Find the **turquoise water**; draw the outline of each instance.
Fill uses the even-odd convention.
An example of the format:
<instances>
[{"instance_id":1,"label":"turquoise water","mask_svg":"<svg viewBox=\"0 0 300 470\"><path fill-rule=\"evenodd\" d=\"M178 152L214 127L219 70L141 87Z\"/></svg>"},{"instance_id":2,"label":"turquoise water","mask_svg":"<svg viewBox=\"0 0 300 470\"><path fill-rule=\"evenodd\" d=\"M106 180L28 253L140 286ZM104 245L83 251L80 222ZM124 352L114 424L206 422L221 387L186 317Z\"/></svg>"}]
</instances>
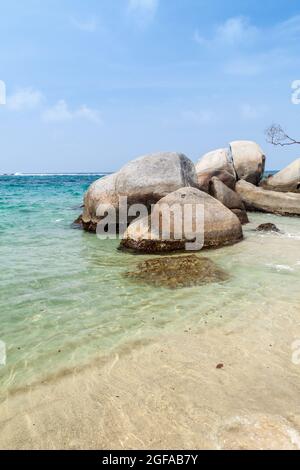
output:
<instances>
[{"instance_id":1,"label":"turquoise water","mask_svg":"<svg viewBox=\"0 0 300 470\"><path fill-rule=\"evenodd\" d=\"M95 356L107 353L125 342L151 338L163 331L205 325L216 324L249 315L249 311L264 314L265 305L271 300L287 308L299 304L300 258L300 219L257 214L250 215L251 224L245 228L245 241L237 245L206 253L212 259L230 273L230 280L224 283L171 291L133 282L122 275L144 258L117 251L118 241L99 241L96 236L71 228L71 223L80 213L83 193L96 176L75 175L71 176L0 176L0 253L2 267L0 281L0 340L5 342L7 349L7 365L0 368L0 392L10 391L42 380L63 370L88 363ZM259 234L252 229L264 221L274 221L283 231L282 235Z\"/></svg>"}]
</instances>

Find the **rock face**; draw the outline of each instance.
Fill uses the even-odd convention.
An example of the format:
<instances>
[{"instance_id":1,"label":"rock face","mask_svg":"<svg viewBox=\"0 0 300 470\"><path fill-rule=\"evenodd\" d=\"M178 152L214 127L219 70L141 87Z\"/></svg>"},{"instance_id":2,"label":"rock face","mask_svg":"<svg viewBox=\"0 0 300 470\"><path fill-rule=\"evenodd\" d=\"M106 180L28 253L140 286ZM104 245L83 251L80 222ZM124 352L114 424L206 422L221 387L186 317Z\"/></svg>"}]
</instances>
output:
<instances>
[{"instance_id":1,"label":"rock face","mask_svg":"<svg viewBox=\"0 0 300 470\"><path fill-rule=\"evenodd\" d=\"M259 187L257 187L245 181L239 181L236 185L236 191L241 197L245 205L247 210L254 211L258 211L283 215L300 215L300 194L290 193L282 193L274 191L265 190Z\"/></svg>"},{"instance_id":2,"label":"rock face","mask_svg":"<svg viewBox=\"0 0 300 470\"><path fill-rule=\"evenodd\" d=\"M239 241L243 238L241 223L235 215L218 201L209 195L195 188L183 188L166 196L157 203L152 211L161 215L153 221L150 216L133 222L128 228L121 243L121 248L125 248L148 253L154 253L167 252L186 249L186 243L194 241L195 237L203 242L198 250L204 247L217 247L235 243ZM175 235L178 226L181 227L188 221L184 219L190 215L186 213L185 206L192 206L194 211L192 218L191 230L185 230L178 239ZM164 231L168 217L170 221L170 209L179 206L182 210L181 216L176 215L176 229L174 223L171 223L171 232ZM196 225L195 210L198 206L201 209L204 216L203 224Z\"/></svg>"},{"instance_id":3,"label":"rock face","mask_svg":"<svg viewBox=\"0 0 300 470\"><path fill-rule=\"evenodd\" d=\"M300 159L297 159L284 169L272 176L262 181L260 185L265 189L284 192L300 192Z\"/></svg>"},{"instance_id":4,"label":"rock face","mask_svg":"<svg viewBox=\"0 0 300 470\"><path fill-rule=\"evenodd\" d=\"M185 155L178 153L158 153L144 156L130 162L126 165L118 172L98 180L91 185L86 194L84 200L84 209L82 217L82 222L85 229L94 232L101 217L97 213L100 204L110 204L118 210L119 204L119 196L128 196L128 204L142 203L149 207L171 192L183 187L190 186L197 187L197 178L194 164Z\"/></svg>"},{"instance_id":5,"label":"rock face","mask_svg":"<svg viewBox=\"0 0 300 470\"><path fill-rule=\"evenodd\" d=\"M210 182L209 187L209 194L215 198L234 213L239 219L242 224L246 224L249 223L248 217L246 212L245 207L239 194L238 194L229 188L221 181L217 178L213 177Z\"/></svg>"},{"instance_id":6,"label":"rock face","mask_svg":"<svg viewBox=\"0 0 300 470\"><path fill-rule=\"evenodd\" d=\"M156 287L165 287L171 289L204 285L209 283L225 281L229 279L229 275L221 269L211 260L207 258L194 255L188 256L176 256L155 258L139 263L136 270L125 274L125 277L140 282L153 285Z\"/></svg>"},{"instance_id":7,"label":"rock face","mask_svg":"<svg viewBox=\"0 0 300 470\"><path fill-rule=\"evenodd\" d=\"M199 189L203 191L208 193L209 192L209 188L210 182L213 177L216 177L221 181L229 188L234 191L236 182L236 177L229 173L225 170L210 170L212 171L208 171L202 172L197 174L198 182Z\"/></svg>"},{"instance_id":8,"label":"rock face","mask_svg":"<svg viewBox=\"0 0 300 470\"><path fill-rule=\"evenodd\" d=\"M215 176L219 178L224 184L233 190L236 182L236 174L234 169L232 160L230 159L228 149L218 149L204 155L196 164L196 169L198 180L199 188L204 191L208 192L209 181Z\"/></svg>"},{"instance_id":9,"label":"rock face","mask_svg":"<svg viewBox=\"0 0 300 470\"><path fill-rule=\"evenodd\" d=\"M244 180L258 186L264 172L265 166L265 156L262 150L259 145L254 142L250 141L235 141L230 143L230 154L232 158L234 167L239 180Z\"/></svg>"}]
</instances>

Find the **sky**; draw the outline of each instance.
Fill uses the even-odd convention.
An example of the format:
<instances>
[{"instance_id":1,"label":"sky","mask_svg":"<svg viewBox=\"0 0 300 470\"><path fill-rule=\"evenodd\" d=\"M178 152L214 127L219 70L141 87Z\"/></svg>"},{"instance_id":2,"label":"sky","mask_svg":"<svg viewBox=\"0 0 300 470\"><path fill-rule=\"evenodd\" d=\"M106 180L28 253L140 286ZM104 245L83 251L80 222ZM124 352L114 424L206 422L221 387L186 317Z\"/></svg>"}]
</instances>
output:
<instances>
[{"instance_id":1,"label":"sky","mask_svg":"<svg viewBox=\"0 0 300 470\"><path fill-rule=\"evenodd\" d=\"M6 84L6 104L0 106L0 172L90 172L115 171L130 160L144 154L161 151L179 151L196 161L205 153L216 148L225 147L233 140L256 140L267 154L267 169L281 169L300 155L300 146L286 148L274 147L266 142L265 129L273 123L279 123L295 138L300 139L300 106L292 103L292 82L300 79L300 0L36 0L0 0L0 80Z\"/></svg>"}]
</instances>

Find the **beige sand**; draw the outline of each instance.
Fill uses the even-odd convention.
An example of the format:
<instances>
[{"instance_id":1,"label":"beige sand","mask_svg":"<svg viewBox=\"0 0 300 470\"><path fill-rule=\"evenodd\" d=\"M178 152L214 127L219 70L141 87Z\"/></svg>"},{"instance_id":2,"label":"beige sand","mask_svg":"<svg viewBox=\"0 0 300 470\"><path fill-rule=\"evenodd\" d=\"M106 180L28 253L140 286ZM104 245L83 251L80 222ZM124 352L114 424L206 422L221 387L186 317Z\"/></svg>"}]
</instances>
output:
<instances>
[{"instance_id":1,"label":"beige sand","mask_svg":"<svg viewBox=\"0 0 300 470\"><path fill-rule=\"evenodd\" d=\"M300 449L300 365L293 365L291 344L300 334L300 324L286 319L299 316L299 306L291 306L289 312L283 309L287 305L265 305L265 318L253 311L246 322L245 315L221 326L209 324L205 327L186 326L186 330L164 336L149 344L131 344L109 357L103 358L83 370L63 375L48 383L37 385L29 390L20 391L0 405L0 448L25 449L170 449L269 448Z\"/></svg>"}]
</instances>

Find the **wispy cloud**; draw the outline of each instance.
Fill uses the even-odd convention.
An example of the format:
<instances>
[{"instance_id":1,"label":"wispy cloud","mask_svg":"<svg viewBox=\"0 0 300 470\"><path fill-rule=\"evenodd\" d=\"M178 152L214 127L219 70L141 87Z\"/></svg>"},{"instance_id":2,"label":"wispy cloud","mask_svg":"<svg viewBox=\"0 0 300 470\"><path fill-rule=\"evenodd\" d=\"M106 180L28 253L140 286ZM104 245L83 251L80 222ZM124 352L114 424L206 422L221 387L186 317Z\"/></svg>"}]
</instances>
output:
<instances>
[{"instance_id":1,"label":"wispy cloud","mask_svg":"<svg viewBox=\"0 0 300 470\"><path fill-rule=\"evenodd\" d=\"M300 33L300 15L296 15L283 22L279 24L275 27L275 32L276 32L283 37L287 39L299 39Z\"/></svg>"},{"instance_id":2,"label":"wispy cloud","mask_svg":"<svg viewBox=\"0 0 300 470\"><path fill-rule=\"evenodd\" d=\"M52 107L45 110L42 115L43 120L47 122L62 122L71 121L76 119L80 119L87 120L94 123L98 125L102 125L102 119L99 111L88 107L85 105L83 105L78 108L74 110L71 110L65 100L60 100Z\"/></svg>"},{"instance_id":3,"label":"wispy cloud","mask_svg":"<svg viewBox=\"0 0 300 470\"><path fill-rule=\"evenodd\" d=\"M162 124L167 127L180 127L184 126L196 128L207 125L209 125L216 122L218 117L213 109L203 109L197 110L187 109L173 114L172 117L168 116L162 119Z\"/></svg>"},{"instance_id":4,"label":"wispy cloud","mask_svg":"<svg viewBox=\"0 0 300 470\"><path fill-rule=\"evenodd\" d=\"M43 100L43 95L40 91L29 88L23 88L18 90L13 94L7 97L7 106L9 110L16 111L32 110L38 107L42 104Z\"/></svg>"},{"instance_id":5,"label":"wispy cloud","mask_svg":"<svg viewBox=\"0 0 300 470\"><path fill-rule=\"evenodd\" d=\"M129 0L128 7L129 11L134 15L140 25L143 26L154 18L158 8L159 4L159 0Z\"/></svg>"},{"instance_id":6,"label":"wispy cloud","mask_svg":"<svg viewBox=\"0 0 300 470\"><path fill-rule=\"evenodd\" d=\"M77 29L84 32L92 33L96 31L97 29L97 21L95 18L91 18L87 20L80 20L76 18L72 17L71 20L72 25Z\"/></svg>"},{"instance_id":7,"label":"wispy cloud","mask_svg":"<svg viewBox=\"0 0 300 470\"><path fill-rule=\"evenodd\" d=\"M224 67L224 71L226 74L240 76L255 76L260 74L264 69L264 64L263 64L260 56L255 56L253 57L240 57L227 62Z\"/></svg>"},{"instance_id":8,"label":"wispy cloud","mask_svg":"<svg viewBox=\"0 0 300 470\"><path fill-rule=\"evenodd\" d=\"M256 106L246 103L241 106L241 117L246 120L256 120L264 117L267 111L267 107L263 105L256 105Z\"/></svg>"},{"instance_id":9,"label":"wispy cloud","mask_svg":"<svg viewBox=\"0 0 300 470\"><path fill-rule=\"evenodd\" d=\"M222 45L235 46L247 42L252 41L257 35L259 31L256 27L251 24L249 19L245 17L240 16L238 17L233 17L228 19L223 23L215 27L213 35L210 37L206 37L200 34L199 30L194 31L194 39L197 43L202 45L211 46L215 45L217 46Z\"/></svg>"}]
</instances>

